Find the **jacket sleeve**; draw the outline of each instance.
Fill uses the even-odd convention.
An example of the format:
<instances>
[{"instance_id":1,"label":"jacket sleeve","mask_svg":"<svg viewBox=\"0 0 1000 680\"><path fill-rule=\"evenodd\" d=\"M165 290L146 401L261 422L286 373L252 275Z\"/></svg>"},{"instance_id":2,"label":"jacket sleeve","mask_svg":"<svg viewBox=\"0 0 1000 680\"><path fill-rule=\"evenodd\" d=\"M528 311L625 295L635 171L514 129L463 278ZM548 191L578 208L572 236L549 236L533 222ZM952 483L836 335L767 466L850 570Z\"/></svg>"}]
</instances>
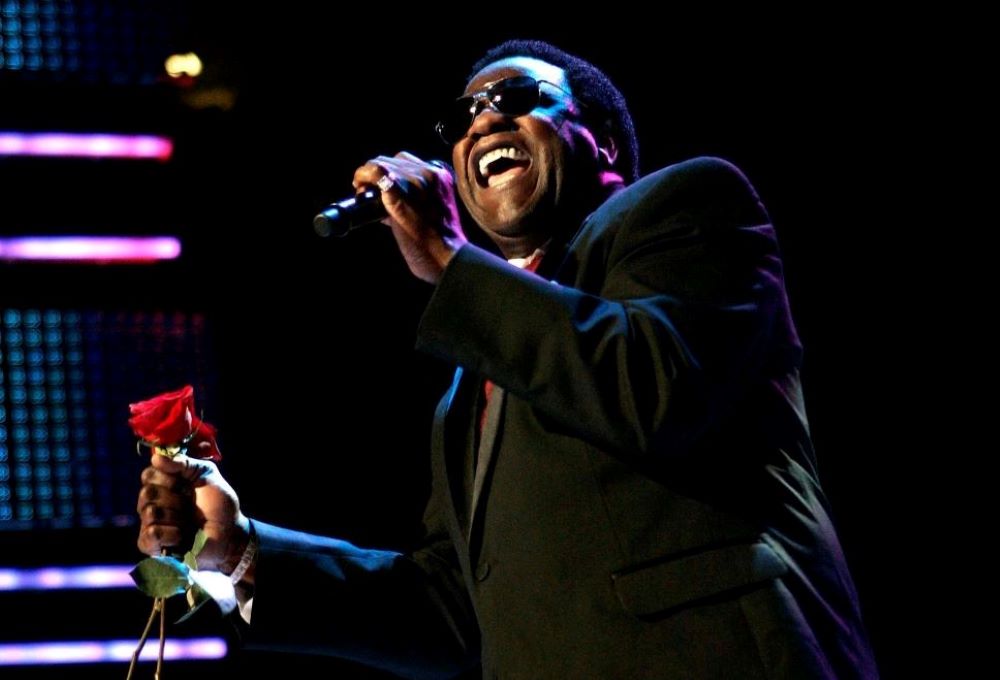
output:
<instances>
[{"instance_id":1,"label":"jacket sleeve","mask_svg":"<svg viewBox=\"0 0 1000 680\"><path fill-rule=\"evenodd\" d=\"M243 639L248 648L338 656L410 678L451 678L476 665L479 659L479 635L474 613L461 577L454 550L445 532L434 494L425 514L426 538L421 549L409 554L359 548L345 541L297 532L254 521L260 543L256 569L253 617Z\"/></svg>"},{"instance_id":2,"label":"jacket sleeve","mask_svg":"<svg viewBox=\"0 0 1000 680\"><path fill-rule=\"evenodd\" d=\"M549 423L610 451L628 456L682 452L734 404L770 362L797 362L798 347L787 312L777 245L767 214L750 185L735 167L718 159L697 159L663 169L618 193L589 218L569 248L570 286L546 281L471 246L463 247L449 264L420 323L418 347L482 374L530 403ZM774 342L776 328L784 341Z\"/></svg>"}]
</instances>

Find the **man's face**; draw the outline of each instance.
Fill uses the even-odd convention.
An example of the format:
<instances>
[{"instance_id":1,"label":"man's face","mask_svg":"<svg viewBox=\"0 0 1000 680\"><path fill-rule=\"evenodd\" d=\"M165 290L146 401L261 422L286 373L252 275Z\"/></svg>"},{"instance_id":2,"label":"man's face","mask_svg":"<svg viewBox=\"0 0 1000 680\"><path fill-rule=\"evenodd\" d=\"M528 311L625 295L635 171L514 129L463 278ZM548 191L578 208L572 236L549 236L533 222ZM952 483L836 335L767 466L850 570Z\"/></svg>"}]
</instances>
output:
<instances>
[{"instance_id":1,"label":"man's face","mask_svg":"<svg viewBox=\"0 0 1000 680\"><path fill-rule=\"evenodd\" d=\"M489 85L507 78L526 75L542 82L538 105L528 113L515 116L504 115L485 103L465 134L453 147L453 161L459 193L473 219L496 240L547 237L557 228L560 214L574 214L588 191L593 191L600 174L598 148L594 137L581 121L580 105L573 97L563 69L533 58L515 57L492 63L475 75L465 90L465 95L480 95Z\"/></svg>"}]
</instances>

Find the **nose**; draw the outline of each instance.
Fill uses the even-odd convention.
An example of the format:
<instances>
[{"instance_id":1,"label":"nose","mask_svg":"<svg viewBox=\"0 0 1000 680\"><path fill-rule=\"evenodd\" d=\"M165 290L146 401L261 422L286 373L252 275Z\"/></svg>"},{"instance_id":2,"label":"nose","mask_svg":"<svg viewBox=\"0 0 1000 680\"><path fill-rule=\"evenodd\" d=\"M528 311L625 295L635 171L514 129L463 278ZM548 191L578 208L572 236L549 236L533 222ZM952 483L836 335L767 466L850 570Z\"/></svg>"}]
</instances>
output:
<instances>
[{"instance_id":1,"label":"nose","mask_svg":"<svg viewBox=\"0 0 1000 680\"><path fill-rule=\"evenodd\" d=\"M477 106L477 112L469 128L468 135L473 141L484 136L498 132L513 130L516 126L511 116L501 113L491 106L487 105Z\"/></svg>"}]
</instances>

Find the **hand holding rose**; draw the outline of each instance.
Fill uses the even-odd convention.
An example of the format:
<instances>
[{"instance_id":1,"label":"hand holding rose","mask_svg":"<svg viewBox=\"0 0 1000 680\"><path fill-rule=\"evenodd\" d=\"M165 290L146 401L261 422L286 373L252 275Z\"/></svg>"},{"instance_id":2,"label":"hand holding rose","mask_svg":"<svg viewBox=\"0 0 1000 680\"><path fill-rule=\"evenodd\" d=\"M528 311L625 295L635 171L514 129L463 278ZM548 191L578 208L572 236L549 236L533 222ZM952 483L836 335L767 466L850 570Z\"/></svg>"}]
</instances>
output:
<instances>
[{"instance_id":1,"label":"hand holding rose","mask_svg":"<svg viewBox=\"0 0 1000 680\"><path fill-rule=\"evenodd\" d=\"M159 555L164 548L175 548L182 553L191 543L196 532L203 528L207 541L198 556L198 568L231 573L238 563L249 541L249 521L241 512L237 495L219 471L215 461L222 459L215 440L215 428L195 415L193 388L188 387L131 405L130 425L143 442L154 450L150 465L142 473L137 509L141 521L137 544L140 550L148 555ZM252 569L243 578L252 583Z\"/></svg>"},{"instance_id":2,"label":"hand holding rose","mask_svg":"<svg viewBox=\"0 0 1000 680\"><path fill-rule=\"evenodd\" d=\"M198 555L198 568L230 573L235 569L249 541L249 521L241 512L237 495L213 462L179 455L174 458L153 454L150 466L143 470L137 508L141 524L137 543L140 550L149 555L159 555L162 548L177 548L180 553L190 545L196 532L203 528L207 539L204 547ZM243 578L252 583L252 569Z\"/></svg>"}]
</instances>

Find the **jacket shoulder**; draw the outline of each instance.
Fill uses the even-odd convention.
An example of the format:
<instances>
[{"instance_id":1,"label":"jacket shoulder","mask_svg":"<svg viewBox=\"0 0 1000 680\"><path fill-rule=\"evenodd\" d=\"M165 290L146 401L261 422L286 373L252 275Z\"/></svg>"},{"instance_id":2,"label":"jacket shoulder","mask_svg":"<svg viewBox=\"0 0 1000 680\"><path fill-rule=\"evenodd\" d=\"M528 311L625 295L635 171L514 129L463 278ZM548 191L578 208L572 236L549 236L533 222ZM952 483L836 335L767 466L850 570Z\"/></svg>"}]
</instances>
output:
<instances>
[{"instance_id":1,"label":"jacket shoulder","mask_svg":"<svg viewBox=\"0 0 1000 680\"><path fill-rule=\"evenodd\" d=\"M698 157L665 167L649 174L615 194L594 213L594 217L600 217L602 221L613 221L627 215L663 214L672 210L695 209L709 207L742 210L757 214L766 222L767 216L755 190L741 170L727 160L715 157Z\"/></svg>"}]
</instances>

